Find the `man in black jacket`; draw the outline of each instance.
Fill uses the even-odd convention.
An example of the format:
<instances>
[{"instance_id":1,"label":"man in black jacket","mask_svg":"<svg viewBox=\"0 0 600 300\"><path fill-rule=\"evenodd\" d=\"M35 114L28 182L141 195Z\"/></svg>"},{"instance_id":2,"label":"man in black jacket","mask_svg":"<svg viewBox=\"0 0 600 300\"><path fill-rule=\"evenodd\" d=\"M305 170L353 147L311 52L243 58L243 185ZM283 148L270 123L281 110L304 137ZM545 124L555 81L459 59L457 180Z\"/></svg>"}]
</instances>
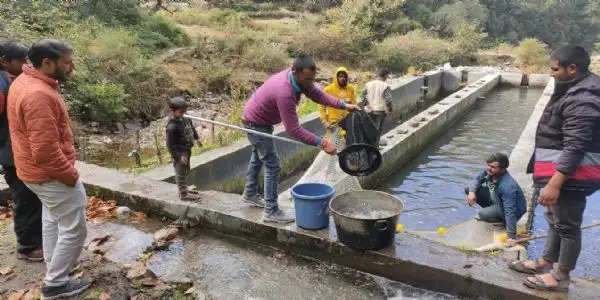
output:
<instances>
[{"instance_id":1,"label":"man in black jacket","mask_svg":"<svg viewBox=\"0 0 600 300\"><path fill-rule=\"evenodd\" d=\"M25 64L28 52L28 48L13 40L4 40L0 42L0 164L3 170L6 182L9 186L13 203L14 217L14 229L17 241L17 258L32 261L40 261L44 260L42 246L42 205L37 195L30 190L17 176L13 160L6 109L8 89L12 80L21 73L23 64Z\"/></svg>"},{"instance_id":2,"label":"man in black jacket","mask_svg":"<svg viewBox=\"0 0 600 300\"><path fill-rule=\"evenodd\" d=\"M543 290L566 291L569 285L569 274L575 267L581 248L581 225L587 197L600 188L600 77L589 71L590 57L586 50L580 46L568 45L554 51L551 56L551 72L555 80L555 90L541 117L536 134L535 143L535 151L528 167L528 173L533 172L533 177L536 187L544 188L537 202L545 206L545 217L549 225L548 235L542 257L537 260L511 263L509 267L520 272L539 275L527 278L524 284L531 288ZM555 269L550 271L557 262Z\"/></svg>"},{"instance_id":3,"label":"man in black jacket","mask_svg":"<svg viewBox=\"0 0 600 300\"><path fill-rule=\"evenodd\" d=\"M190 195L187 184L187 176L190 170L190 162L191 152L195 139L201 147L199 136L192 122L192 120L183 116L187 109L188 105L185 99L181 97L174 97L169 102L170 114L166 129L166 137L167 147L172 156L176 182L178 186L180 199L183 201L189 201L197 199L197 195Z\"/></svg>"}]
</instances>

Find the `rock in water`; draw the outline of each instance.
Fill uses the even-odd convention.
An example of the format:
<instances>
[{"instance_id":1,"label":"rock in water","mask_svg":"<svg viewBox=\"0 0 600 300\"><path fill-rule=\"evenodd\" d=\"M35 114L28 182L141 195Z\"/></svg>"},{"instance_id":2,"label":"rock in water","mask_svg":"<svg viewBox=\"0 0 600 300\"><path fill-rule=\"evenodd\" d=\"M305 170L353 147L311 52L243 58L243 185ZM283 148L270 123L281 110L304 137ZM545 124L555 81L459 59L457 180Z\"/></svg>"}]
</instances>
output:
<instances>
[{"instance_id":1,"label":"rock in water","mask_svg":"<svg viewBox=\"0 0 600 300\"><path fill-rule=\"evenodd\" d=\"M169 241L176 237L178 233L178 228L174 227L167 227L169 228L164 228L154 233L154 241L158 242L159 241Z\"/></svg>"},{"instance_id":2,"label":"rock in water","mask_svg":"<svg viewBox=\"0 0 600 300\"><path fill-rule=\"evenodd\" d=\"M129 217L132 213L131 209L125 206L120 206L116 208L116 216L120 219L124 219Z\"/></svg>"}]
</instances>

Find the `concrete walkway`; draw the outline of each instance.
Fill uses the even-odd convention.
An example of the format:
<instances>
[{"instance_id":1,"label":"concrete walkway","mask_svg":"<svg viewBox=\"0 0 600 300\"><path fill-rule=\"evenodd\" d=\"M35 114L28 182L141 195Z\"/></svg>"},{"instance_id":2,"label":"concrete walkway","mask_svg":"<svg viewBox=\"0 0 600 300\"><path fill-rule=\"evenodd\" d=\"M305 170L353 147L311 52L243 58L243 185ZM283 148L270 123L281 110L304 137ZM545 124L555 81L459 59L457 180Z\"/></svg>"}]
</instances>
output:
<instances>
[{"instance_id":1,"label":"concrete walkway","mask_svg":"<svg viewBox=\"0 0 600 300\"><path fill-rule=\"evenodd\" d=\"M115 199L122 205L126 205L154 216L183 217L192 218L200 222L203 227L257 241L261 243L289 250L299 254L338 264L431 290L465 296L486 297L496 299L564 299L567 295L563 295L535 292L524 287L521 282L525 277L509 271L504 260L486 255L465 252L407 233L397 233L394 245L381 251L356 252L338 242L333 222L328 229L313 231L304 230L293 225L277 226L260 222L262 210L243 206L238 195L215 192L202 192L203 200L198 203L181 202L177 198L177 190L175 185L122 173L92 165L79 163L78 167L90 195L97 194ZM591 299L600 293L600 287L590 284L574 290L568 295L569 299ZM284 202L282 208L288 210L294 210L290 205Z\"/></svg>"}]
</instances>

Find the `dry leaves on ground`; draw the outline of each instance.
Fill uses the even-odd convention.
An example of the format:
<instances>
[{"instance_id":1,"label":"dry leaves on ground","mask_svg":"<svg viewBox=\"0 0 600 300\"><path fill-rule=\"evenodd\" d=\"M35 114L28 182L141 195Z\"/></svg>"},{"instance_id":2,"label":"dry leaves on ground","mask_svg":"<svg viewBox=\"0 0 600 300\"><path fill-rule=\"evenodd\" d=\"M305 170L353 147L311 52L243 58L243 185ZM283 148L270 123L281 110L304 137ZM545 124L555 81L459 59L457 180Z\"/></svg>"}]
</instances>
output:
<instances>
[{"instance_id":1,"label":"dry leaves on ground","mask_svg":"<svg viewBox=\"0 0 600 300\"><path fill-rule=\"evenodd\" d=\"M11 219L12 217L12 212L9 208L2 206L0 206L0 220L4 220Z\"/></svg>"},{"instance_id":2,"label":"dry leaves on ground","mask_svg":"<svg viewBox=\"0 0 600 300\"><path fill-rule=\"evenodd\" d=\"M8 266L10 267L6 267L0 268L0 275L2 276L6 276L12 273L14 268L14 266Z\"/></svg>"},{"instance_id":3,"label":"dry leaves on ground","mask_svg":"<svg viewBox=\"0 0 600 300\"><path fill-rule=\"evenodd\" d=\"M143 212L133 212L133 214L131 216L130 220L135 223L144 221L147 217Z\"/></svg>"},{"instance_id":4,"label":"dry leaves on ground","mask_svg":"<svg viewBox=\"0 0 600 300\"><path fill-rule=\"evenodd\" d=\"M116 217L116 201L113 200L105 201L97 197L90 197L88 200L88 204L87 213L88 219L93 220L104 220L111 219Z\"/></svg>"},{"instance_id":5,"label":"dry leaves on ground","mask_svg":"<svg viewBox=\"0 0 600 300\"><path fill-rule=\"evenodd\" d=\"M22 300L37 300L41 299L41 289L39 288L32 288L34 289L30 289L23 297Z\"/></svg>"},{"instance_id":6,"label":"dry leaves on ground","mask_svg":"<svg viewBox=\"0 0 600 300\"><path fill-rule=\"evenodd\" d=\"M24 296L27 292L27 290L19 290L14 292L6 299L9 300L22 300Z\"/></svg>"},{"instance_id":7,"label":"dry leaves on ground","mask_svg":"<svg viewBox=\"0 0 600 300\"><path fill-rule=\"evenodd\" d=\"M99 300L109 300L111 299L109 294L105 293L101 293L100 297L99 295Z\"/></svg>"}]
</instances>

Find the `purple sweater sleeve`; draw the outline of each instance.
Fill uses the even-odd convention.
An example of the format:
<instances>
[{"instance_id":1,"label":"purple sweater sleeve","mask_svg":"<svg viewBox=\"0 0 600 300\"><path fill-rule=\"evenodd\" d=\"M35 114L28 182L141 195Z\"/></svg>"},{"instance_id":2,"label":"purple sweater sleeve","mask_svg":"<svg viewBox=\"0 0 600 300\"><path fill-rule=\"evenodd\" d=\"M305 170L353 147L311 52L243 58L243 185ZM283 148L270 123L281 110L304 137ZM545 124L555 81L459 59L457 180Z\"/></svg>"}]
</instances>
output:
<instances>
[{"instance_id":1,"label":"purple sweater sleeve","mask_svg":"<svg viewBox=\"0 0 600 300\"><path fill-rule=\"evenodd\" d=\"M313 84L313 85L307 95L307 97L311 99L316 102L326 106L338 108L343 108L345 104L345 102L341 101L338 99L329 95L321 90L320 88Z\"/></svg>"},{"instance_id":2,"label":"purple sweater sleeve","mask_svg":"<svg viewBox=\"0 0 600 300\"><path fill-rule=\"evenodd\" d=\"M296 110L296 105L295 100L291 97L285 97L280 99L277 103L278 108L282 122L289 136L310 145L319 145L321 138L309 131L305 129L300 126L298 116Z\"/></svg>"}]
</instances>

